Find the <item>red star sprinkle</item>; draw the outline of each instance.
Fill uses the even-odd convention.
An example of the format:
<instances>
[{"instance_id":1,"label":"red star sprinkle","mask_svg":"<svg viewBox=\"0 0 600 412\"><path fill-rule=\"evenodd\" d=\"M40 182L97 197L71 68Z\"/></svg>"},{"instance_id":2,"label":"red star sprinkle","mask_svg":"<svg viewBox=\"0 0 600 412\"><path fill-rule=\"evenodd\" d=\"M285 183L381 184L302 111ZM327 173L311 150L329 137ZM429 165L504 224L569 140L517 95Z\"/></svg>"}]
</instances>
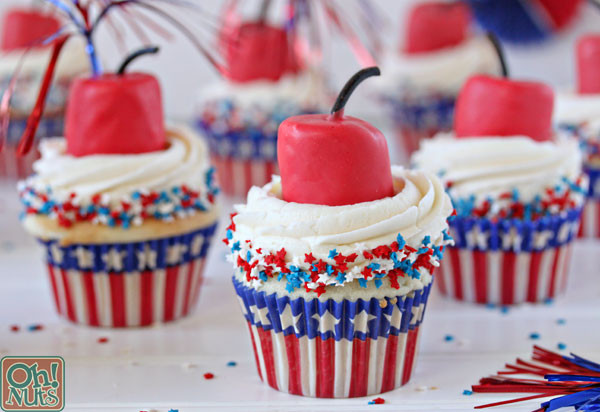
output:
<instances>
[{"instance_id":1,"label":"red star sprinkle","mask_svg":"<svg viewBox=\"0 0 600 412\"><path fill-rule=\"evenodd\" d=\"M206 373L203 375L206 380L210 380L214 378L214 374L212 373Z\"/></svg>"}]
</instances>

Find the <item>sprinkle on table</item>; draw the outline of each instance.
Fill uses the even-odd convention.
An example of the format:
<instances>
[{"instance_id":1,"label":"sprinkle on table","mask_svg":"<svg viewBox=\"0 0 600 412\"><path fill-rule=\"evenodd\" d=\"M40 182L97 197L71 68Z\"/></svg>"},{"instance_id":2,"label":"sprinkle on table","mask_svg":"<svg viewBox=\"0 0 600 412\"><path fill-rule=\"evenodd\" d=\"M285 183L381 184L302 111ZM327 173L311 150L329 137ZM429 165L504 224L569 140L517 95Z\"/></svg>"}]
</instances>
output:
<instances>
[{"instance_id":1,"label":"sprinkle on table","mask_svg":"<svg viewBox=\"0 0 600 412\"><path fill-rule=\"evenodd\" d=\"M566 324L566 319L562 318L560 318L556 320L556 322L558 325L562 325Z\"/></svg>"},{"instance_id":2,"label":"sprinkle on table","mask_svg":"<svg viewBox=\"0 0 600 412\"><path fill-rule=\"evenodd\" d=\"M506 305L502 305L504 306L501 306L500 310L502 314L507 314L509 312L510 308L510 307Z\"/></svg>"},{"instance_id":3,"label":"sprinkle on table","mask_svg":"<svg viewBox=\"0 0 600 412\"><path fill-rule=\"evenodd\" d=\"M465 389L466 390L463 390L462 394L466 396L471 396L473 393L473 391Z\"/></svg>"},{"instance_id":4,"label":"sprinkle on table","mask_svg":"<svg viewBox=\"0 0 600 412\"><path fill-rule=\"evenodd\" d=\"M368 402L369 405L378 404L384 404L385 402L385 400L383 398L379 397Z\"/></svg>"},{"instance_id":5,"label":"sprinkle on table","mask_svg":"<svg viewBox=\"0 0 600 412\"><path fill-rule=\"evenodd\" d=\"M107 343L109 340L109 338L107 337L101 337L97 339L97 342L101 344Z\"/></svg>"},{"instance_id":6,"label":"sprinkle on table","mask_svg":"<svg viewBox=\"0 0 600 412\"><path fill-rule=\"evenodd\" d=\"M237 362L233 361L231 361L227 363L228 368L229 367L233 367L237 366Z\"/></svg>"},{"instance_id":7,"label":"sprinkle on table","mask_svg":"<svg viewBox=\"0 0 600 412\"><path fill-rule=\"evenodd\" d=\"M564 343L560 342L557 344L557 348L560 350L565 350L567 347L568 346Z\"/></svg>"},{"instance_id":8,"label":"sprinkle on table","mask_svg":"<svg viewBox=\"0 0 600 412\"><path fill-rule=\"evenodd\" d=\"M540 339L540 334L536 332L532 332L531 334L530 332L529 338L532 340L536 340Z\"/></svg>"},{"instance_id":9,"label":"sprinkle on table","mask_svg":"<svg viewBox=\"0 0 600 412\"><path fill-rule=\"evenodd\" d=\"M42 328L44 328L42 324L35 324L28 326L28 330L32 332L35 331L39 331L44 329Z\"/></svg>"},{"instance_id":10,"label":"sprinkle on table","mask_svg":"<svg viewBox=\"0 0 600 412\"><path fill-rule=\"evenodd\" d=\"M209 372L210 373L206 373L203 375L206 380L210 380L214 378L215 377L214 374Z\"/></svg>"},{"instance_id":11,"label":"sprinkle on table","mask_svg":"<svg viewBox=\"0 0 600 412\"><path fill-rule=\"evenodd\" d=\"M11 331L13 332L17 332L21 329L20 328L18 325L11 325L10 328Z\"/></svg>"},{"instance_id":12,"label":"sprinkle on table","mask_svg":"<svg viewBox=\"0 0 600 412\"><path fill-rule=\"evenodd\" d=\"M444 339L446 342L450 342L454 340L454 336L449 334L447 335L445 335Z\"/></svg>"}]
</instances>

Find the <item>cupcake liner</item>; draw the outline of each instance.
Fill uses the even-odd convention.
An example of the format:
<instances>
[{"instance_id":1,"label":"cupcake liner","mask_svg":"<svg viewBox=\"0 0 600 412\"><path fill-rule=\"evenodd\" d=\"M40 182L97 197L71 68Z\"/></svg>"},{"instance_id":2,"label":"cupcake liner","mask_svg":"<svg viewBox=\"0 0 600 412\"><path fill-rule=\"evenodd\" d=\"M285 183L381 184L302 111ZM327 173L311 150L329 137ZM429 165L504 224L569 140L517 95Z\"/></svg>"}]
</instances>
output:
<instances>
[{"instance_id":1,"label":"cupcake liner","mask_svg":"<svg viewBox=\"0 0 600 412\"><path fill-rule=\"evenodd\" d=\"M341 301L297 298L259 292L245 285L234 277L233 282L250 334L259 376L262 380L275 389L297 395L322 398L347 398L379 394L400 387L408 382L413 371L417 352L420 326L424 316L431 285L407 295L387 297L383 299L357 300L345 299Z\"/></svg>"},{"instance_id":2,"label":"cupcake liner","mask_svg":"<svg viewBox=\"0 0 600 412\"><path fill-rule=\"evenodd\" d=\"M17 151L18 145L27 124L27 118L15 118L10 120L5 145L0 153L0 178L5 178L15 180L24 178L28 176L33 172L32 165L38 159L40 155L37 149L37 143L34 143L34 147L28 155L21 157L17 157ZM54 116L46 116L41 118L36 137L37 140L44 137L63 136L64 119L62 114Z\"/></svg>"},{"instance_id":3,"label":"cupcake liner","mask_svg":"<svg viewBox=\"0 0 600 412\"><path fill-rule=\"evenodd\" d=\"M589 186L586 205L584 207L581 218L581 223L578 235L581 238L600 238L600 168L588 166L584 165L583 169L589 180Z\"/></svg>"},{"instance_id":4,"label":"cupcake liner","mask_svg":"<svg viewBox=\"0 0 600 412\"><path fill-rule=\"evenodd\" d=\"M385 98L392 110L392 116L398 142L407 157L417 150L422 139L429 138L438 133L444 131L450 131L452 127L455 96L428 95L415 98L397 99Z\"/></svg>"},{"instance_id":5,"label":"cupcake liner","mask_svg":"<svg viewBox=\"0 0 600 412\"><path fill-rule=\"evenodd\" d=\"M439 289L442 294L463 301L480 303L509 305L527 302L543 302L553 298L565 290L570 261L572 242L577 233L582 208L570 210L561 214L532 221L504 220L493 222L487 219L463 218L457 217L450 221L451 234L456 242L454 247L449 247L437 273Z\"/></svg>"},{"instance_id":6,"label":"cupcake liner","mask_svg":"<svg viewBox=\"0 0 600 412\"><path fill-rule=\"evenodd\" d=\"M228 195L244 197L252 186L262 186L271 181L272 175L277 173L277 162L276 158L277 148L277 129L269 133L257 129L247 130L232 130L216 131L214 126L200 121L198 127L207 139L210 148L212 160L216 168L219 181L222 191Z\"/></svg>"},{"instance_id":7,"label":"cupcake liner","mask_svg":"<svg viewBox=\"0 0 600 412\"><path fill-rule=\"evenodd\" d=\"M158 322L169 322L190 314L198 299L205 259L217 224L213 224L183 235L137 242L102 244L75 244L63 247L57 240L39 240L46 247L46 262L51 286L58 313L74 323L106 327L131 327L148 325Z\"/></svg>"},{"instance_id":8,"label":"cupcake liner","mask_svg":"<svg viewBox=\"0 0 600 412\"><path fill-rule=\"evenodd\" d=\"M230 196L245 197L252 186L257 186L261 187L270 182L274 174L278 174L278 166L276 161L248 160L241 160L230 157L222 157L213 155L211 161L217 172L217 176L221 190Z\"/></svg>"}]
</instances>

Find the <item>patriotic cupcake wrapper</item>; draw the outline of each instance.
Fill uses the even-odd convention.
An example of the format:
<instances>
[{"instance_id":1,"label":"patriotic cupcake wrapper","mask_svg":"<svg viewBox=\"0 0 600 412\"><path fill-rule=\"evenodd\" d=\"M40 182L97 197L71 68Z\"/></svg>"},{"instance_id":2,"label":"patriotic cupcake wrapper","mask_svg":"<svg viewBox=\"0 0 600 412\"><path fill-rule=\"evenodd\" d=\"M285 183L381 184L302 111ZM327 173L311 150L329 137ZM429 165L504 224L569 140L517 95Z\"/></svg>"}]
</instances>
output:
<instances>
[{"instance_id":1,"label":"patriotic cupcake wrapper","mask_svg":"<svg viewBox=\"0 0 600 412\"><path fill-rule=\"evenodd\" d=\"M272 175L277 173L277 162L276 158L277 146L277 129L270 133L265 133L259 130L232 130L217 132L209 125L203 122L198 122L199 127L203 134L207 138L211 153L212 161L216 168L220 186L223 192L231 196L244 197L252 186L262 186L271 181Z\"/></svg>"},{"instance_id":2,"label":"patriotic cupcake wrapper","mask_svg":"<svg viewBox=\"0 0 600 412\"><path fill-rule=\"evenodd\" d=\"M105 244L75 244L63 247L57 240L39 240L45 247L48 273L54 299L59 314L74 323L105 327L129 327L144 326L159 322L169 322L189 314L198 300L205 260L216 227L216 223L183 235L138 242Z\"/></svg>"},{"instance_id":3,"label":"patriotic cupcake wrapper","mask_svg":"<svg viewBox=\"0 0 600 412\"><path fill-rule=\"evenodd\" d=\"M584 207L581 218L581 224L578 236L584 238L600 238L600 168L584 165L583 169L589 180L589 188L586 205Z\"/></svg>"},{"instance_id":4,"label":"patriotic cupcake wrapper","mask_svg":"<svg viewBox=\"0 0 600 412\"><path fill-rule=\"evenodd\" d=\"M27 125L27 118L15 118L10 120L5 145L0 154L0 178L7 178L13 180L22 179L27 177L33 172L32 165L40 156L36 144L28 155L21 157L17 157L17 148L21 137ZM41 119L36 136L37 140L44 137L63 136L64 118L61 114L54 116L45 116Z\"/></svg>"},{"instance_id":5,"label":"patriotic cupcake wrapper","mask_svg":"<svg viewBox=\"0 0 600 412\"><path fill-rule=\"evenodd\" d=\"M387 98L385 99L392 111L392 116L398 143L402 148L406 157L408 157L419 148L419 144L422 139L429 138L441 131L448 131L452 129L453 116L455 97L432 95L430 96L421 96L417 98L395 99Z\"/></svg>"},{"instance_id":6,"label":"patriotic cupcake wrapper","mask_svg":"<svg viewBox=\"0 0 600 412\"><path fill-rule=\"evenodd\" d=\"M495 223L487 219L465 218L457 217L450 221L451 234L455 241L455 246L449 247L436 275L440 293L458 300L478 303L508 305L529 302L533 303L546 301L553 298L565 290L570 261L572 242L577 233L582 209L573 209L559 215L542 218L534 221L504 220Z\"/></svg>"},{"instance_id":7,"label":"patriotic cupcake wrapper","mask_svg":"<svg viewBox=\"0 0 600 412\"><path fill-rule=\"evenodd\" d=\"M423 319L431 284L422 290L406 295L366 300L360 299L343 301L296 298L259 292L245 285L234 277L233 282L250 334L254 351L259 377L274 389L297 395L322 398L345 398L375 395L395 389L407 383L412 374L418 349L419 327Z\"/></svg>"}]
</instances>

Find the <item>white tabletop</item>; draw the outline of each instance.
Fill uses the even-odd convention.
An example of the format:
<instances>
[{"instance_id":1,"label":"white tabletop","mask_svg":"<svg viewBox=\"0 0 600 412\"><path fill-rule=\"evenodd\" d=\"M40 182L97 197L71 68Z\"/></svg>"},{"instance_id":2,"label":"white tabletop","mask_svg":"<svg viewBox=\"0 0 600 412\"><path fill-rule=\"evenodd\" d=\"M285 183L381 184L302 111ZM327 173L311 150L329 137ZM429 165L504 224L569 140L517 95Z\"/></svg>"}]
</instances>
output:
<instances>
[{"instance_id":1,"label":"white tabletop","mask_svg":"<svg viewBox=\"0 0 600 412\"><path fill-rule=\"evenodd\" d=\"M42 262L42 253L34 241L19 226L17 195L12 185L0 184L0 355L62 355L66 363L66 411L129 411L178 409L182 411L214 410L225 411L299 411L362 410L417 411L434 410L459 411L472 409L475 405L507 399L512 395L462 394L486 374L492 374L517 357L529 357L534 343L556 351L558 342L567 344L567 350L596 360L600 359L600 284L597 268L600 263L600 243L582 242L575 246L568 293L553 303L536 306L526 305L506 311L449 301L434 292L427 310L415 375L407 386L381 396L387 402L382 405L368 405L369 398L335 400L303 398L276 392L258 379L247 333L230 280L231 267L224 259L225 249L218 236L211 250L200 302L193 315L187 319L163 326L130 330L110 330L75 326L59 318L55 312ZM541 401L532 401L508 407L490 410L535 410ZM43 330L29 332L28 325L43 324ZM20 325L20 332L10 331L11 325ZM530 338L532 332L540 333L538 341ZM216 376L207 381L203 375L209 372ZM98 343L99 337L108 337L108 343ZM238 363L233 367L226 365L231 361ZM562 325L556 319L566 319Z\"/></svg>"}]
</instances>

